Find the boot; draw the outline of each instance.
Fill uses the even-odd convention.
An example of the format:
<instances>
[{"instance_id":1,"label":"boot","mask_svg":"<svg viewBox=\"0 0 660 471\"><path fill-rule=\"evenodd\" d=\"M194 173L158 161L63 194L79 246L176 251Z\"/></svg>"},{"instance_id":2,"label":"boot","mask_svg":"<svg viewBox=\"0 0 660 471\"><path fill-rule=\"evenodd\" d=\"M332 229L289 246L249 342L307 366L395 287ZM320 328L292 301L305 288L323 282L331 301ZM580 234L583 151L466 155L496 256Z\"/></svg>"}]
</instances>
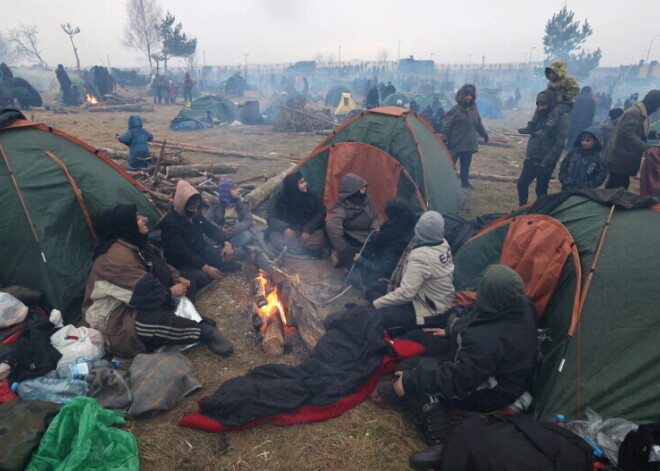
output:
<instances>
[{"instance_id":1,"label":"boot","mask_svg":"<svg viewBox=\"0 0 660 471\"><path fill-rule=\"evenodd\" d=\"M199 340L207 346L214 353L221 356L227 356L231 355L233 351L233 347L228 339L221 335L216 328L206 323L201 323L200 326L201 331Z\"/></svg>"},{"instance_id":2,"label":"boot","mask_svg":"<svg viewBox=\"0 0 660 471\"><path fill-rule=\"evenodd\" d=\"M424 406L425 423L423 431L428 445L426 449L413 453L409 459L410 466L414 469L419 470L436 470L440 468L444 443L448 437L449 427L449 423L444 406L440 403L432 403Z\"/></svg>"}]
</instances>

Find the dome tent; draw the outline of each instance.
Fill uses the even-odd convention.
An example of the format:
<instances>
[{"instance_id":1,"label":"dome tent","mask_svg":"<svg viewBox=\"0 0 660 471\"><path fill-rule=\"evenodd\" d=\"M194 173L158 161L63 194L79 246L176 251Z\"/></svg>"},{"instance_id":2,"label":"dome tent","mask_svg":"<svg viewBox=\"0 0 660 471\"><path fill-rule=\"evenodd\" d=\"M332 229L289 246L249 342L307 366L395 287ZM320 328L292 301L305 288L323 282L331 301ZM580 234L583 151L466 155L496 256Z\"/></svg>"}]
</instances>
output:
<instances>
[{"instance_id":1,"label":"dome tent","mask_svg":"<svg viewBox=\"0 0 660 471\"><path fill-rule=\"evenodd\" d=\"M232 123L236 119L237 113L237 106L231 101L222 97L211 95L207 95L196 99L184 106L172 121L173 124L179 122L191 120L205 122L210 112L210 118L220 120L227 123Z\"/></svg>"}]
</instances>

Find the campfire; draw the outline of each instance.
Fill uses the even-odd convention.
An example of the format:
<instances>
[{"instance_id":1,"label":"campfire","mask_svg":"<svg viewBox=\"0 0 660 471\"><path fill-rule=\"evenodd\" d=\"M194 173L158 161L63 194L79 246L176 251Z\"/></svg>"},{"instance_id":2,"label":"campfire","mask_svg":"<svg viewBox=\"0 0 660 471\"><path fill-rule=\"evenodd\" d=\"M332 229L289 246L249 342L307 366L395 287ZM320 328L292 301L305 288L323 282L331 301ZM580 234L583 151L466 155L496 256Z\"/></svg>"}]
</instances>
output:
<instances>
[{"instance_id":1,"label":"campfire","mask_svg":"<svg viewBox=\"0 0 660 471\"><path fill-rule=\"evenodd\" d=\"M258 276L254 278L256 291L255 305L253 309L256 316L254 320L255 328L258 328L262 336L262 347L265 353L271 355L282 355L284 351L285 341L285 337L295 334L296 330L290 323L287 317L287 308L278 286L269 275L266 271L260 269Z\"/></svg>"},{"instance_id":2,"label":"campfire","mask_svg":"<svg viewBox=\"0 0 660 471\"><path fill-rule=\"evenodd\" d=\"M87 93L86 96L86 100L88 104L97 104L99 103L98 99L94 96Z\"/></svg>"}]
</instances>

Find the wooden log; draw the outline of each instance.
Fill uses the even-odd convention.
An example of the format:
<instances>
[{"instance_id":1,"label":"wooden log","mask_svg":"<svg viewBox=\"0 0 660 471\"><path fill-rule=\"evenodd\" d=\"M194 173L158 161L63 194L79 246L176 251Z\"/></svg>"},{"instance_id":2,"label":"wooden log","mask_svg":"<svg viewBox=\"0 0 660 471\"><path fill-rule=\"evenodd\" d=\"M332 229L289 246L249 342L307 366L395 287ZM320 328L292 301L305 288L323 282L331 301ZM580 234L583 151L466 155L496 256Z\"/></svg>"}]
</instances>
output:
<instances>
[{"instance_id":1,"label":"wooden log","mask_svg":"<svg viewBox=\"0 0 660 471\"><path fill-rule=\"evenodd\" d=\"M165 146L179 149L196 152L227 157L238 157L259 160L273 160L294 161L298 161L299 159L291 157L278 156L262 154L251 154L243 152L195 145L178 142L168 141ZM157 144L163 144L164 141L155 138L152 143Z\"/></svg>"},{"instance_id":2,"label":"wooden log","mask_svg":"<svg viewBox=\"0 0 660 471\"><path fill-rule=\"evenodd\" d=\"M284 335L282 323L278 315L275 315L268 319L266 328L263 334L262 344L262 348L265 354L271 356L281 356L284 352Z\"/></svg>"},{"instance_id":3,"label":"wooden log","mask_svg":"<svg viewBox=\"0 0 660 471\"><path fill-rule=\"evenodd\" d=\"M155 110L154 105L144 104L122 104L120 105L94 105L87 108L89 112L110 112L114 111L135 112L154 112Z\"/></svg>"},{"instance_id":4,"label":"wooden log","mask_svg":"<svg viewBox=\"0 0 660 471\"><path fill-rule=\"evenodd\" d=\"M214 174L225 173L234 174L238 172L239 165L215 163L217 164L182 165L174 165L165 167L165 174L167 178L176 177L191 177L198 176L204 172L210 172Z\"/></svg>"},{"instance_id":5,"label":"wooden log","mask_svg":"<svg viewBox=\"0 0 660 471\"><path fill-rule=\"evenodd\" d=\"M251 200L253 209L262 204L265 200L269 198L273 191L277 188L284 178L289 172L290 168L287 169L272 177L264 183L253 190L246 195L245 198Z\"/></svg>"},{"instance_id":6,"label":"wooden log","mask_svg":"<svg viewBox=\"0 0 660 471\"><path fill-rule=\"evenodd\" d=\"M116 150L109 148L99 147L97 150L114 160L129 160L129 151L122 151Z\"/></svg>"},{"instance_id":7,"label":"wooden log","mask_svg":"<svg viewBox=\"0 0 660 471\"><path fill-rule=\"evenodd\" d=\"M173 198L171 196L152 190L148 188L145 188L145 189L149 195L150 195L156 199L164 203L170 204L173 202Z\"/></svg>"},{"instance_id":8,"label":"wooden log","mask_svg":"<svg viewBox=\"0 0 660 471\"><path fill-rule=\"evenodd\" d=\"M512 182L514 183L518 181L518 177L514 176L489 175L481 174L470 174L470 178L493 181L506 182Z\"/></svg>"},{"instance_id":9,"label":"wooden log","mask_svg":"<svg viewBox=\"0 0 660 471\"><path fill-rule=\"evenodd\" d=\"M318 307L309 299L301 293L293 279L285 278L280 285L280 294L287 308L287 314L288 322L297 329L301 339L309 349L313 349L321 336L325 333L319 311Z\"/></svg>"}]
</instances>

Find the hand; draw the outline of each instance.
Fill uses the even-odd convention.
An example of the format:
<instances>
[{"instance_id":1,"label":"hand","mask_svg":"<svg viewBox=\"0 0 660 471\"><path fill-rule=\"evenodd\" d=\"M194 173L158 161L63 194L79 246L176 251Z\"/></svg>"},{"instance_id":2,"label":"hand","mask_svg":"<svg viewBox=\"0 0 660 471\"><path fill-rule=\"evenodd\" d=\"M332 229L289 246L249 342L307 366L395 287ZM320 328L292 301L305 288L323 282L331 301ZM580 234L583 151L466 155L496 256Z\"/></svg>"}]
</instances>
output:
<instances>
[{"instance_id":1,"label":"hand","mask_svg":"<svg viewBox=\"0 0 660 471\"><path fill-rule=\"evenodd\" d=\"M187 288L189 288L191 284L190 280L187 279L183 277L178 277L174 279L175 284L182 284Z\"/></svg>"},{"instance_id":2,"label":"hand","mask_svg":"<svg viewBox=\"0 0 660 471\"><path fill-rule=\"evenodd\" d=\"M205 265L202 267L202 271L210 277L215 280L220 280L223 276L223 275L221 271L215 267L209 265Z\"/></svg>"},{"instance_id":3,"label":"hand","mask_svg":"<svg viewBox=\"0 0 660 471\"><path fill-rule=\"evenodd\" d=\"M405 393L402 381L403 373L404 372L398 371L394 373L398 377L394 384L393 383L393 388L398 397L402 397L405 396Z\"/></svg>"},{"instance_id":4,"label":"hand","mask_svg":"<svg viewBox=\"0 0 660 471\"><path fill-rule=\"evenodd\" d=\"M176 297L185 296L187 293L187 287L181 283L178 283L170 287L170 292L172 297Z\"/></svg>"},{"instance_id":5,"label":"hand","mask_svg":"<svg viewBox=\"0 0 660 471\"><path fill-rule=\"evenodd\" d=\"M361 258L361 255L358 253L356 253L353 258L353 261L356 261Z\"/></svg>"},{"instance_id":6,"label":"hand","mask_svg":"<svg viewBox=\"0 0 660 471\"><path fill-rule=\"evenodd\" d=\"M425 329L421 329L425 332L429 332L433 334L435 336L445 337L446 335L446 330L441 328L423 328Z\"/></svg>"},{"instance_id":7,"label":"hand","mask_svg":"<svg viewBox=\"0 0 660 471\"><path fill-rule=\"evenodd\" d=\"M231 262L234 258L234 251L232 246L230 242L225 242L225 244L222 250L221 251L221 255L224 261L229 262Z\"/></svg>"},{"instance_id":8,"label":"hand","mask_svg":"<svg viewBox=\"0 0 660 471\"><path fill-rule=\"evenodd\" d=\"M302 241L305 242L307 242L310 238L311 234L307 232L303 231L305 232L302 232L301 237L300 235Z\"/></svg>"},{"instance_id":9,"label":"hand","mask_svg":"<svg viewBox=\"0 0 660 471\"><path fill-rule=\"evenodd\" d=\"M283 234L286 240L290 240L294 239L295 235L295 232L290 228L288 228L284 230Z\"/></svg>"}]
</instances>

